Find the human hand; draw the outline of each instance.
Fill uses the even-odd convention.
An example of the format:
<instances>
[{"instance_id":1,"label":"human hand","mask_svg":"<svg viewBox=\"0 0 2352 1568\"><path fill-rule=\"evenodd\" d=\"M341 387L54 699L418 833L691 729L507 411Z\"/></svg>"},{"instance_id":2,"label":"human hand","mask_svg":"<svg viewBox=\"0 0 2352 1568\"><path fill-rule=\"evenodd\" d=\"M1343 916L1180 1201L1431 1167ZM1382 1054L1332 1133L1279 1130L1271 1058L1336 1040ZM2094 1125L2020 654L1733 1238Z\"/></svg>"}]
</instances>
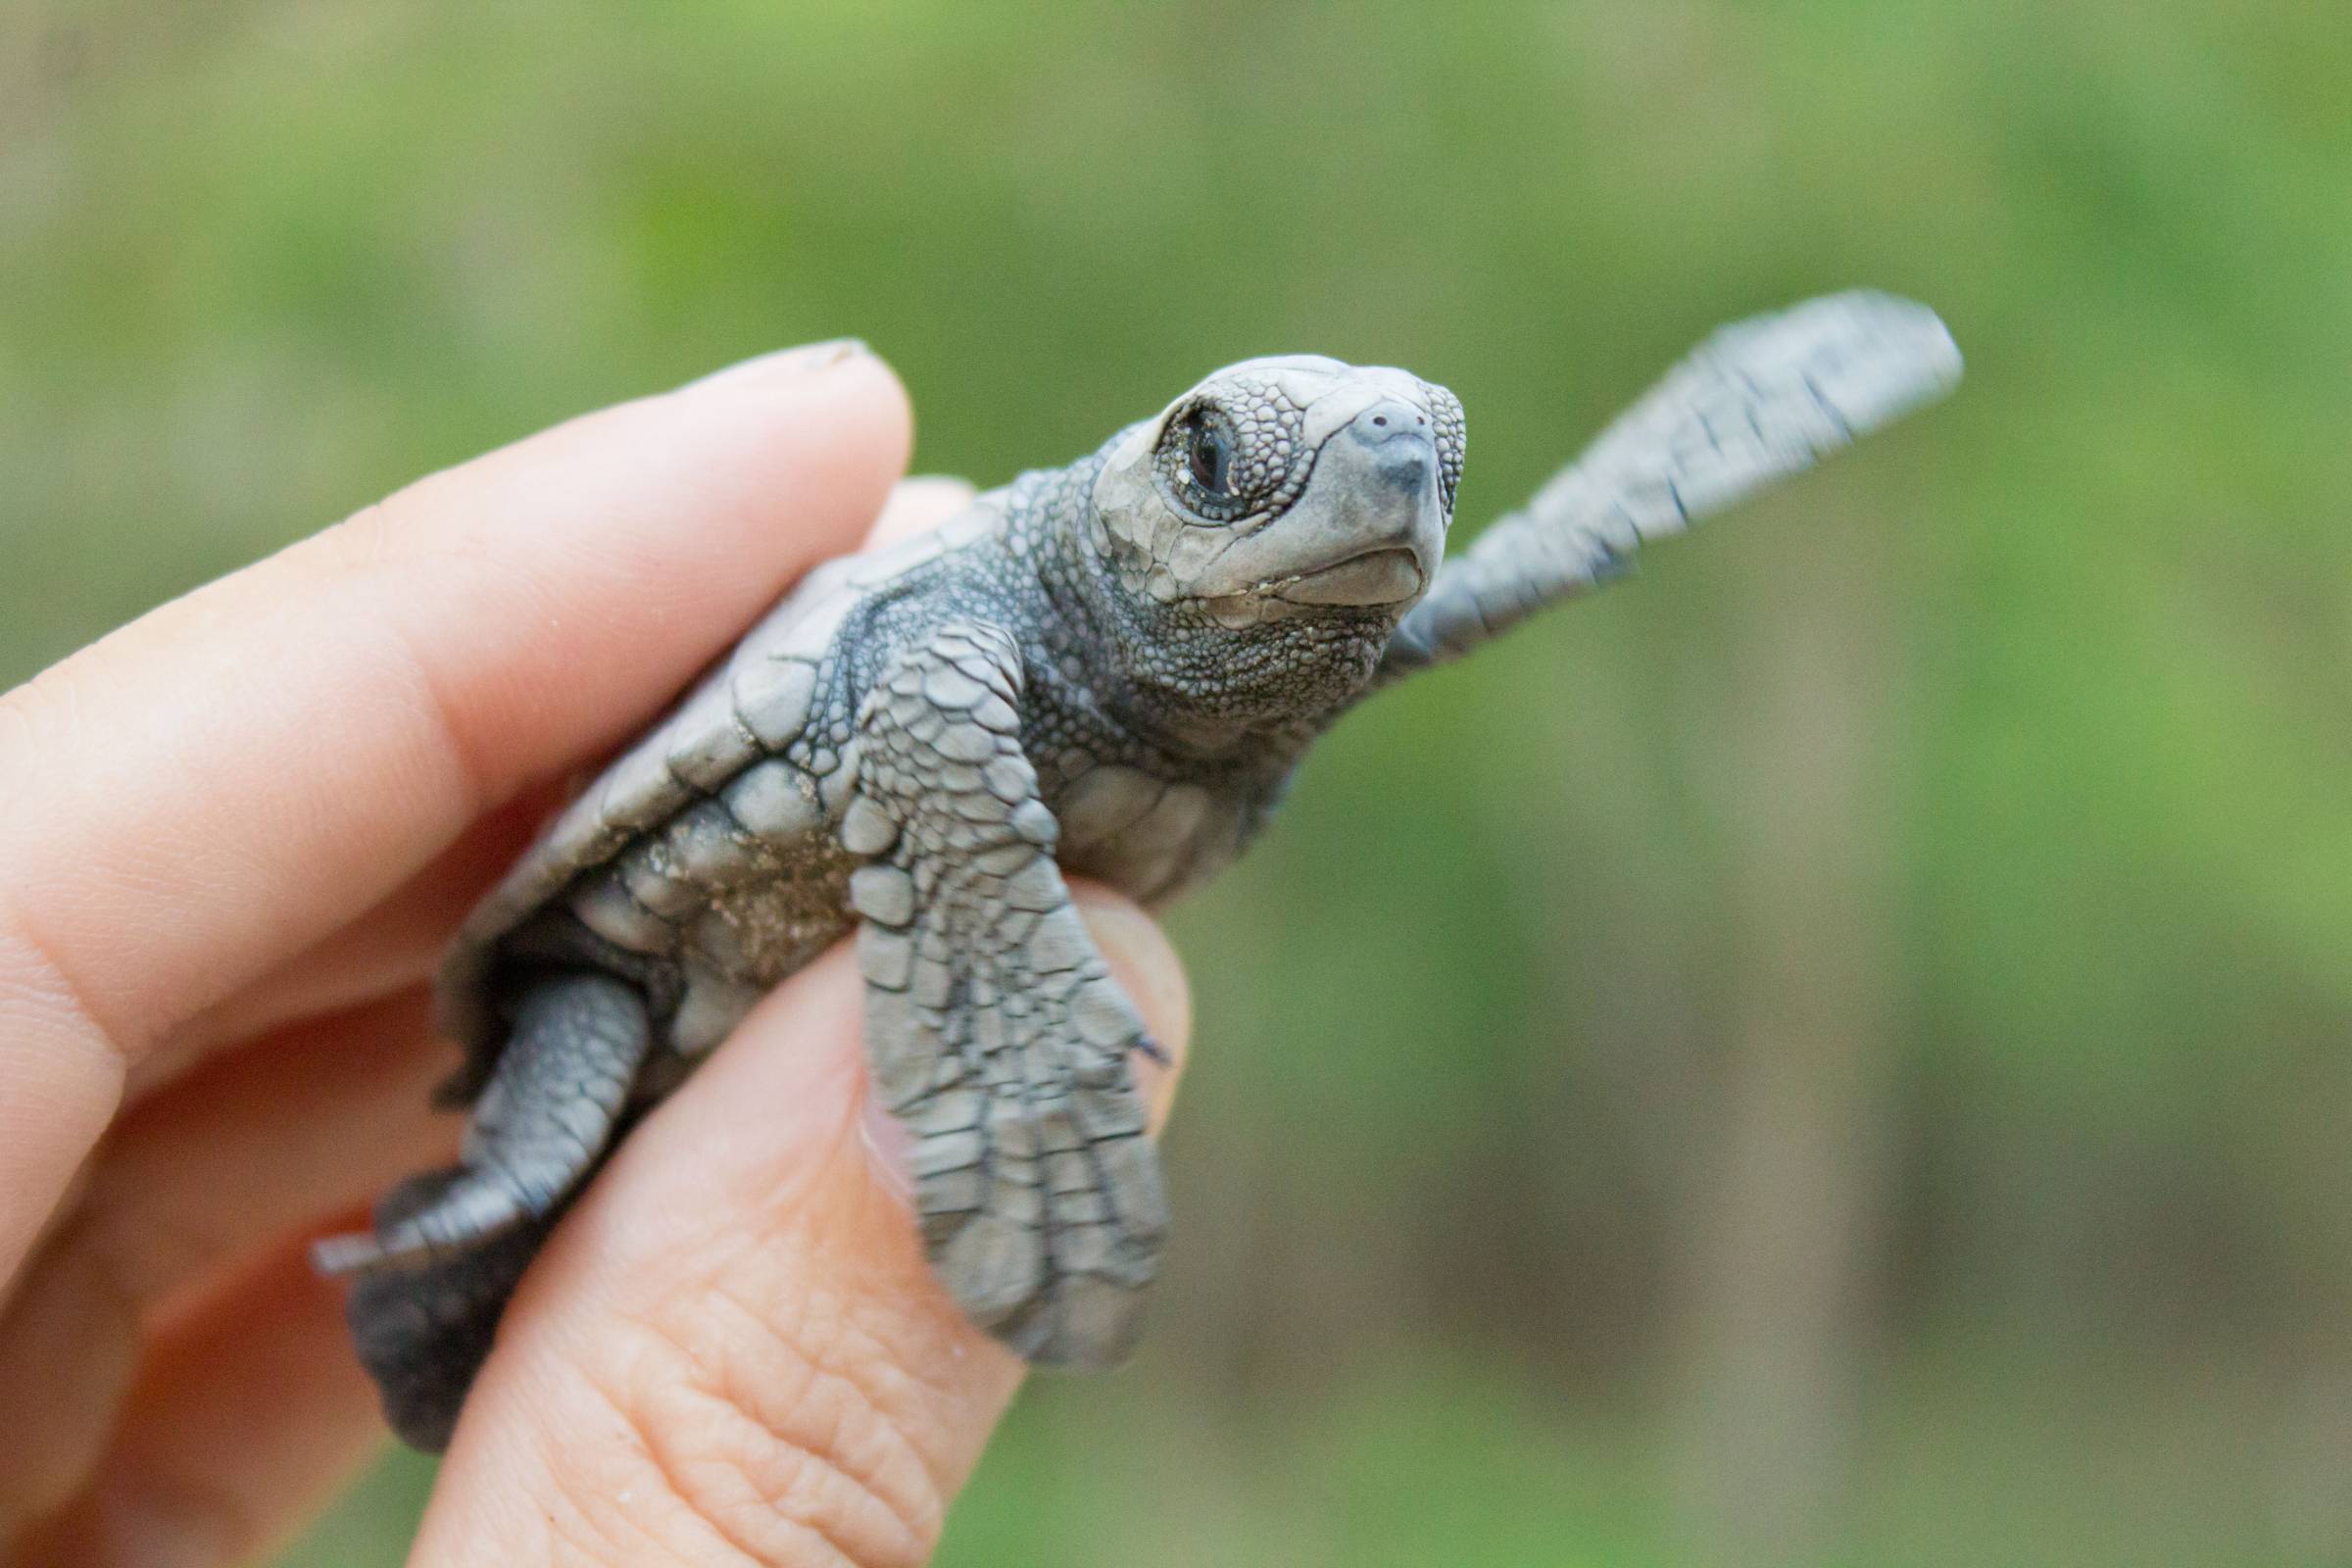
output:
<instances>
[{"instance_id":1,"label":"human hand","mask_svg":"<svg viewBox=\"0 0 2352 1568\"><path fill-rule=\"evenodd\" d=\"M452 1055L431 1037L423 986L441 940L526 840L566 769L623 739L809 564L875 537L928 527L969 496L959 484L898 480L911 439L904 394L886 367L855 346L822 345L756 360L673 392L591 415L423 481L331 529L146 615L0 700L0 1562L191 1566L252 1559L298 1523L382 1441L372 1394L345 1340L337 1290L311 1273L304 1249L404 1174L450 1157L458 1129L425 1103ZM413 1563L918 1563L1020 1376L1019 1361L967 1324L927 1271L901 1182L867 1126L856 966L841 949L791 979L623 1147L551 1241L513 1303L442 1469ZM1181 1052L1190 1019L1181 970L1153 924L1129 904L1082 889L1093 931L1158 1040ZM1143 1062L1157 1120L1171 1085Z\"/></svg>"}]
</instances>

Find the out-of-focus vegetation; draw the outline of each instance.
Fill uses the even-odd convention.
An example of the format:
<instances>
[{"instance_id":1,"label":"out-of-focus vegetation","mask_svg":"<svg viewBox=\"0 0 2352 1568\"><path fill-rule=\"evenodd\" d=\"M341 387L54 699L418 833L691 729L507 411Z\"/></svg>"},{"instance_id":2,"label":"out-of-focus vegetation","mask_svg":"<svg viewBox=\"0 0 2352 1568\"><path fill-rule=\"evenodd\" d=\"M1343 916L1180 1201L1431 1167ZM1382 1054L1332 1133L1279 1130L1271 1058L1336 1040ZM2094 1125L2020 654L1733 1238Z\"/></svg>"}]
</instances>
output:
<instances>
[{"instance_id":1,"label":"out-of-focus vegetation","mask_svg":"<svg viewBox=\"0 0 2352 1568\"><path fill-rule=\"evenodd\" d=\"M1473 421L1465 529L1511 503L1717 320L1862 281L1943 310L1972 362L1960 398L1694 540L1653 553L1641 578L1373 706L1330 738L1263 848L1173 920L1196 976L1199 1048L1171 1147L1180 1238L1151 1344L1128 1376L1034 1384L950 1523L947 1564L1852 1562L2294 1563L2352 1560L2352 29L2335 7L2296 3L1248 4L206 4L17 5L0 33L0 676L16 678L144 607L486 445L783 341L859 332L901 367L922 412L920 466L990 479L1069 457L1223 361L1295 348L1409 366L1458 391ZM396 1563L430 1471L395 1460L286 1563Z\"/></svg>"}]
</instances>

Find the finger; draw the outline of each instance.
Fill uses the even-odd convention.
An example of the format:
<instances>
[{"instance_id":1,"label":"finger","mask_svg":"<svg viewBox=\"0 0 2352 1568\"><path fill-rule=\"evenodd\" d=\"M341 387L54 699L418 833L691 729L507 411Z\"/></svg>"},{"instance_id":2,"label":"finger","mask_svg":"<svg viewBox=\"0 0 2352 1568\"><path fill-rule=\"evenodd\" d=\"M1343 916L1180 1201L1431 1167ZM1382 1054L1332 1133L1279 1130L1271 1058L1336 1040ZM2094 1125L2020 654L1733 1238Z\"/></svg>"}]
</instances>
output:
<instances>
[{"instance_id":1,"label":"finger","mask_svg":"<svg viewBox=\"0 0 2352 1568\"><path fill-rule=\"evenodd\" d=\"M457 1143L457 1121L429 1110L429 1085L448 1069L448 1052L431 1037L423 995L414 993L373 1007L308 1024L215 1061L127 1114L105 1146L74 1213L32 1259L0 1320L0 1523L45 1511L82 1483L112 1428L144 1334L173 1298L296 1232L307 1232L357 1206L408 1172L449 1156Z\"/></svg>"},{"instance_id":2,"label":"finger","mask_svg":"<svg viewBox=\"0 0 2352 1568\"><path fill-rule=\"evenodd\" d=\"M86 1489L14 1544L0 1561L98 1568L205 1568L260 1560L326 1501L383 1442L371 1389L351 1356L335 1290L311 1272L298 1248L276 1255L153 1342L114 1435Z\"/></svg>"},{"instance_id":3,"label":"finger","mask_svg":"<svg viewBox=\"0 0 2352 1568\"><path fill-rule=\"evenodd\" d=\"M864 541L864 549L876 549L933 528L956 515L968 507L977 492L968 481L941 475L918 475L900 482Z\"/></svg>"},{"instance_id":4,"label":"finger","mask_svg":"<svg viewBox=\"0 0 2352 1568\"><path fill-rule=\"evenodd\" d=\"M117 1134L74 1226L36 1261L11 1318L0 1320L0 1471L19 1478L0 1497L0 1516L24 1514L29 1484L45 1505L94 1463L136 1350L142 1314L188 1282L272 1235L353 1204L454 1138L453 1123L430 1124L424 1092L441 1067L416 998L367 1016L295 1031L208 1069L133 1114ZM522 847L548 802L538 798L485 819L383 906L245 993L204 1014L143 1064L155 1079L211 1042L357 1002L420 979L463 909ZM876 544L921 531L959 512L973 492L959 480L916 479L899 485L868 541ZM37 1439L39 1454L9 1454Z\"/></svg>"},{"instance_id":5,"label":"finger","mask_svg":"<svg viewBox=\"0 0 2352 1568\"><path fill-rule=\"evenodd\" d=\"M0 1471L16 1479L0 1490L0 1517L52 1503L94 1462L132 1364L144 1315L179 1288L270 1238L359 1202L455 1140L455 1121L430 1117L426 1091L447 1065L430 1040L421 999L412 996L363 1015L293 1028L181 1081L132 1113L115 1135L72 1224L33 1260L12 1312L0 1316ZM383 906L259 985L199 1017L142 1064L158 1082L213 1041L318 1013L421 980L458 916L522 846L548 803L537 798L487 817ZM898 487L876 531L920 532L960 509L972 492L958 481L911 480Z\"/></svg>"},{"instance_id":6,"label":"finger","mask_svg":"<svg viewBox=\"0 0 2352 1568\"><path fill-rule=\"evenodd\" d=\"M197 1017L149 1057L133 1084L155 1080L220 1040L238 1038L305 1016L348 1007L426 980L457 921L523 849L560 795L552 791L532 794L489 815L378 906L237 996ZM976 492L967 481L936 476L919 476L899 482L863 543L873 549L934 527L966 509Z\"/></svg>"},{"instance_id":7,"label":"finger","mask_svg":"<svg viewBox=\"0 0 2352 1568\"><path fill-rule=\"evenodd\" d=\"M523 1283L457 1432L412 1563L540 1560L557 1540L581 1563L844 1560L869 1566L926 1561L943 1514L1022 1375L1020 1361L968 1323L929 1272L901 1185L862 1133L865 1075L858 1043L861 992L851 953L839 947L762 1004L722 1051L629 1140ZM1180 1050L1190 1026L1182 973L1159 932L1142 915L1091 893L1082 900L1099 943L1160 1039Z\"/></svg>"},{"instance_id":8,"label":"finger","mask_svg":"<svg viewBox=\"0 0 2352 1568\"><path fill-rule=\"evenodd\" d=\"M414 486L350 521L144 617L0 701L0 1030L8 1094L0 1113L0 1272L7 1273L116 1104L125 1069L163 1030L232 992L378 902L488 807L636 724L807 564L858 539L896 480L909 439L903 392L870 355L775 357L669 394L597 413Z\"/></svg>"},{"instance_id":9,"label":"finger","mask_svg":"<svg viewBox=\"0 0 2352 1568\"><path fill-rule=\"evenodd\" d=\"M459 921L526 849L564 796L559 789L532 789L473 824L451 846L368 912L235 995L196 1015L156 1046L133 1072L128 1098L135 1101L216 1050L308 1018L349 1009L426 983Z\"/></svg>"}]
</instances>

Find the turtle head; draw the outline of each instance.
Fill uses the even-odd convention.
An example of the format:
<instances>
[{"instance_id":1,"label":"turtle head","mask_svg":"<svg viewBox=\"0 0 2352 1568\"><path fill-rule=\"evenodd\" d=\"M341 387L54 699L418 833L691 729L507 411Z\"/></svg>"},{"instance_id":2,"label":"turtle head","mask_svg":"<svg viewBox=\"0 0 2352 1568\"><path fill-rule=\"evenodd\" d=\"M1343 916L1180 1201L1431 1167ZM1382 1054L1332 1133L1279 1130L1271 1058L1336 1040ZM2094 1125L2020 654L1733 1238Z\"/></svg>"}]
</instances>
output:
<instances>
[{"instance_id":1,"label":"turtle head","mask_svg":"<svg viewBox=\"0 0 2352 1568\"><path fill-rule=\"evenodd\" d=\"M1466 422L1452 394L1397 368L1355 367L1316 356L1252 359L1218 370L1113 442L1093 486L1093 542L1127 593L1237 631L1293 621L1353 622L1382 637L1426 591L1438 568L1464 457Z\"/></svg>"}]
</instances>

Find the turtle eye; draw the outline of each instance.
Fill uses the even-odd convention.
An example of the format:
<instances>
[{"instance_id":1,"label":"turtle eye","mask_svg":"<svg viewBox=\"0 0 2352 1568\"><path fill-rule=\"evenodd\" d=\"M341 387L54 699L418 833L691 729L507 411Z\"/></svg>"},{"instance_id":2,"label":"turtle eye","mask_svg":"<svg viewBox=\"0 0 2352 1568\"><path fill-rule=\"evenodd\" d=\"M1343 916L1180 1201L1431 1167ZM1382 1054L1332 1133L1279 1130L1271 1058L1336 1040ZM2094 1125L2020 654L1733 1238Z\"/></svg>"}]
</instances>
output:
<instances>
[{"instance_id":1,"label":"turtle eye","mask_svg":"<svg viewBox=\"0 0 2352 1568\"><path fill-rule=\"evenodd\" d=\"M1192 478L1206 494L1221 497L1229 493L1233 445L1227 433L1202 414L1196 413L1188 417L1187 459Z\"/></svg>"}]
</instances>

